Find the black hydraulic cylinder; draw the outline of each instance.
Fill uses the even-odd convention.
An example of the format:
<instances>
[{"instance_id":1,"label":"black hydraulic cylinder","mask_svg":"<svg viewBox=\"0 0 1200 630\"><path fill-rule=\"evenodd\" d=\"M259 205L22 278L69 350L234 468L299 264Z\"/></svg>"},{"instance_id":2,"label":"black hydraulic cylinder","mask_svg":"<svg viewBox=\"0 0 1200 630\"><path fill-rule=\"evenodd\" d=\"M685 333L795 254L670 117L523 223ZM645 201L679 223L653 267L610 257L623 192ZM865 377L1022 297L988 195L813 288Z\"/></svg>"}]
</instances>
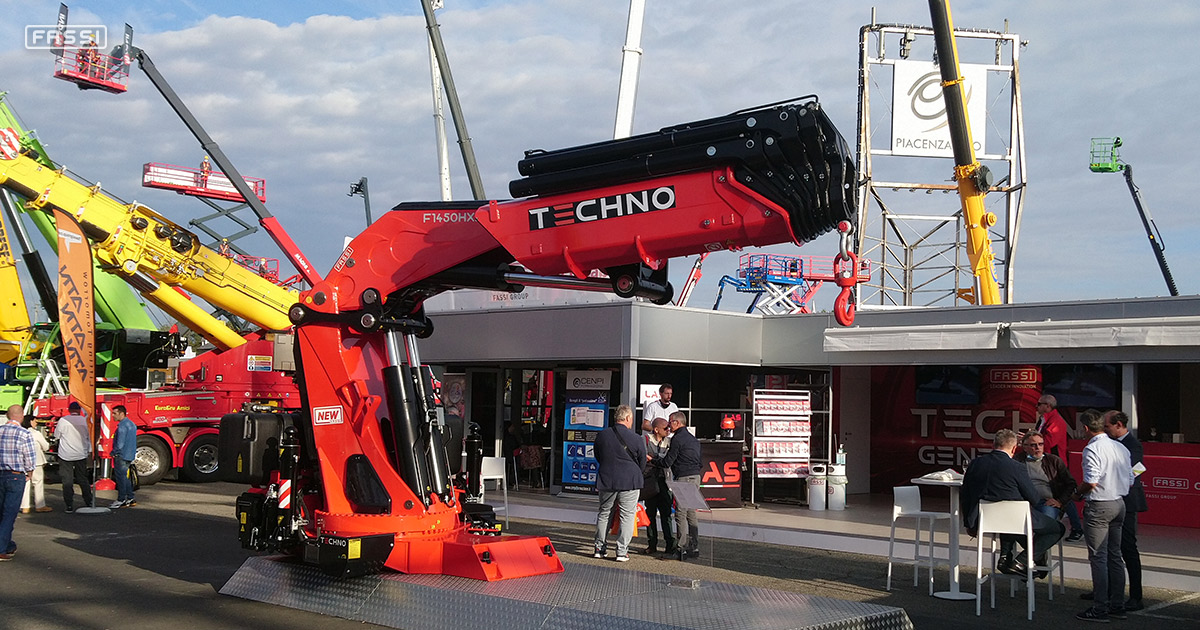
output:
<instances>
[{"instance_id":1,"label":"black hydraulic cylinder","mask_svg":"<svg viewBox=\"0 0 1200 630\"><path fill-rule=\"evenodd\" d=\"M23 259L32 278L42 304L50 321L57 322L58 317L57 293L42 260L37 251L22 254Z\"/></svg>"},{"instance_id":2,"label":"black hydraulic cylinder","mask_svg":"<svg viewBox=\"0 0 1200 630\"><path fill-rule=\"evenodd\" d=\"M382 374L388 401L388 407L398 458L399 473L404 481L415 494L419 496L426 506L430 505L430 489L429 479L419 423L420 418L412 415L405 369L400 366L393 365L383 368Z\"/></svg>"},{"instance_id":3,"label":"black hydraulic cylinder","mask_svg":"<svg viewBox=\"0 0 1200 630\"><path fill-rule=\"evenodd\" d=\"M482 482L480 478L482 461L482 438L479 425L472 422L469 427L469 432L464 440L464 449L466 453L466 463L467 479L466 496L478 501L478 497L482 496Z\"/></svg>"},{"instance_id":4,"label":"black hydraulic cylinder","mask_svg":"<svg viewBox=\"0 0 1200 630\"><path fill-rule=\"evenodd\" d=\"M0 200L14 232L17 237L22 249L22 256L40 299L50 321L57 322L58 318L57 293L55 285L48 273L38 252L33 247L21 223L16 203L8 191L0 191Z\"/></svg>"},{"instance_id":5,"label":"black hydraulic cylinder","mask_svg":"<svg viewBox=\"0 0 1200 630\"><path fill-rule=\"evenodd\" d=\"M1124 169L1124 174L1145 230L1158 264L1166 282L1171 296L1178 296L1178 290L1166 260L1164 252L1165 248L1161 239L1156 236L1157 229L1152 219L1144 207L1139 189L1134 182L1132 165L1125 164Z\"/></svg>"}]
</instances>

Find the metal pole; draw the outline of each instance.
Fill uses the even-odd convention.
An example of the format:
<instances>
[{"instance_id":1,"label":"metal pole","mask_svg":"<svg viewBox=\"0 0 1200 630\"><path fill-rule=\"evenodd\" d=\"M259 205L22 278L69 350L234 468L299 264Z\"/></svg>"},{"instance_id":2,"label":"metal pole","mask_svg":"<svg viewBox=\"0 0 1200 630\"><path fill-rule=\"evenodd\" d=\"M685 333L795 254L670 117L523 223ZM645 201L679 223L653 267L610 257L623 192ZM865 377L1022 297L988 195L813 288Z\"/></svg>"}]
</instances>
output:
<instances>
[{"instance_id":1,"label":"metal pole","mask_svg":"<svg viewBox=\"0 0 1200 630\"><path fill-rule=\"evenodd\" d=\"M630 0L626 39L623 49L622 64L617 103L614 139L627 138L632 134L633 119L642 51L640 47L645 7L645 0Z\"/></svg>"},{"instance_id":2,"label":"metal pole","mask_svg":"<svg viewBox=\"0 0 1200 630\"><path fill-rule=\"evenodd\" d=\"M440 70L431 40L429 46L436 142L438 152L439 178L441 185L441 200L450 201L452 197L448 149L445 127Z\"/></svg>"},{"instance_id":3,"label":"metal pole","mask_svg":"<svg viewBox=\"0 0 1200 630\"><path fill-rule=\"evenodd\" d=\"M422 5L427 24L430 42L433 47L450 107L473 196L477 200L485 200L486 196L479 173L466 123L462 113L451 71L434 12L431 0L422 0Z\"/></svg>"}]
</instances>

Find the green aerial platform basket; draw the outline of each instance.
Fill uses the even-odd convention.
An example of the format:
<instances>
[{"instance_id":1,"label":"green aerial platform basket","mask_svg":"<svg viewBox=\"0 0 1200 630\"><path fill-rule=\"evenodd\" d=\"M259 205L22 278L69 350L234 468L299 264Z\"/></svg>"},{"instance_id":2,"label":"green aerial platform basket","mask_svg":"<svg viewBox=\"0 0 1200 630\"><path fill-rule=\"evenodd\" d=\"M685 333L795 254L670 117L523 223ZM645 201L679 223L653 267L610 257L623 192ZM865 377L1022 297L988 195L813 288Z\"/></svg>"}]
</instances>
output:
<instances>
[{"instance_id":1,"label":"green aerial platform basket","mask_svg":"<svg viewBox=\"0 0 1200 630\"><path fill-rule=\"evenodd\" d=\"M1091 138L1091 150L1090 171L1100 173L1111 173L1123 171L1126 165L1121 163L1117 149L1123 144L1119 137L1112 138Z\"/></svg>"}]
</instances>

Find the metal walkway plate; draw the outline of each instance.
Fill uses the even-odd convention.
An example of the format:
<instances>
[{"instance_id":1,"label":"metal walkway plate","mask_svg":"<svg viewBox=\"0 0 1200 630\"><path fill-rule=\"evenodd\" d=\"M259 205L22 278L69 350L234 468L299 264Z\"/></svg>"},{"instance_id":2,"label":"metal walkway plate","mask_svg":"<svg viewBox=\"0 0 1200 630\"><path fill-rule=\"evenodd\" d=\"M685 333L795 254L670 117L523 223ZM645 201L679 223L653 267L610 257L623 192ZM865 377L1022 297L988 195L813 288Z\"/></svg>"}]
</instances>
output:
<instances>
[{"instance_id":1,"label":"metal walkway plate","mask_svg":"<svg viewBox=\"0 0 1200 630\"><path fill-rule=\"evenodd\" d=\"M564 573L493 582L446 576L385 574L346 579L332 579L316 568L279 557L256 557L248 559L221 589L221 594L396 628L416 630L459 630L477 628L499 630L620 628L624 630L751 628L758 630L841 629L906 630L913 627L904 609L716 582L702 582L694 589L690 581L663 575L581 564L570 564Z\"/></svg>"}]
</instances>

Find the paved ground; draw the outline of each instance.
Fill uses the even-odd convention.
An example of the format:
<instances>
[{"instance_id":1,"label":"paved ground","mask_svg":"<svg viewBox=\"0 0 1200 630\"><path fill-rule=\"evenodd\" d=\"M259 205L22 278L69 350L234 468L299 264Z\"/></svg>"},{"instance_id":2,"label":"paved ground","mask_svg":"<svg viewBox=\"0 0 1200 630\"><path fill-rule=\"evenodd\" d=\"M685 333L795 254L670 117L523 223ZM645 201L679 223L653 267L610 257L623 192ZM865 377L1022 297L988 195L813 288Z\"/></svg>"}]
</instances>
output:
<instances>
[{"instance_id":1,"label":"paved ground","mask_svg":"<svg viewBox=\"0 0 1200 630\"><path fill-rule=\"evenodd\" d=\"M16 532L19 549L14 561L0 563L0 629L37 630L56 628L253 628L265 630L321 627L333 630L375 626L218 595L219 589L247 556L237 545L232 503L242 487L223 483L200 485L166 482L139 491L140 506L107 514L64 514L57 487L51 488L53 512L19 517ZM924 589L898 579L891 594L882 589L887 564L875 557L744 542L716 541L714 549L700 560L684 563L636 555L624 568L875 603L906 608L916 628L1009 628L1024 621L1024 600L998 593L997 608L976 619L972 602L947 602L929 597ZM1146 595L1155 608L1114 624L1159 630L1195 629L1200 619L1200 594L1151 588ZM512 532L550 535L566 564L607 562L590 558L591 532L587 526L513 519ZM1068 592L1049 603L1040 591L1035 619L1040 627L1082 627L1072 616L1082 608L1078 596L1088 584L1068 579ZM964 587L974 589L973 577L966 577Z\"/></svg>"}]
</instances>

